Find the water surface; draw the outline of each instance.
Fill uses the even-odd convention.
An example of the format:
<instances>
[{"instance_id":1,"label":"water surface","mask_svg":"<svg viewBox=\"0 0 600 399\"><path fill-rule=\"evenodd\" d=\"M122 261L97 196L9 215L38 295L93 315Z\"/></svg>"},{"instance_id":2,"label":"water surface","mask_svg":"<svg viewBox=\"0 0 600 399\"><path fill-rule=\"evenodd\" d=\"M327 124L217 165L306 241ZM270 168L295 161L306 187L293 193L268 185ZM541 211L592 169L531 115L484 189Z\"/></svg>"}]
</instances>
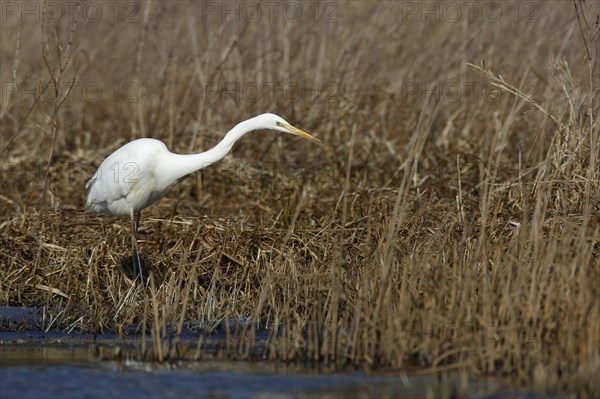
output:
<instances>
[{"instance_id":1,"label":"water surface","mask_svg":"<svg viewBox=\"0 0 600 399\"><path fill-rule=\"evenodd\" d=\"M35 340L8 341L0 339L0 398L206 398L386 398L443 398L460 397L483 398L531 398L544 397L511 389L507 384L496 381L477 382L434 376L416 376L397 371L386 374L367 374L355 371L326 373L299 367L261 361L257 362L212 360L180 362L176 365L158 365L146 362L120 361L102 361L97 359L88 345L56 341L43 343Z\"/></svg>"}]
</instances>

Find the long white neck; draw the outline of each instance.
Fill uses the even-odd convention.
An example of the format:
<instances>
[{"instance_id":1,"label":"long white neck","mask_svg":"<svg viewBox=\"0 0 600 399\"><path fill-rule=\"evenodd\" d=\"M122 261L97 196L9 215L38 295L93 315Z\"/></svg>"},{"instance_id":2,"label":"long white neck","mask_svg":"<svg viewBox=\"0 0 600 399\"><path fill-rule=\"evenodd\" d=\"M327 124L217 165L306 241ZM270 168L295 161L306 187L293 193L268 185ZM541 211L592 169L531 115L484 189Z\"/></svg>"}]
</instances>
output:
<instances>
[{"instance_id":1,"label":"long white neck","mask_svg":"<svg viewBox=\"0 0 600 399\"><path fill-rule=\"evenodd\" d=\"M252 131L263 128L258 121L259 116L239 123L225 135L225 136L216 146L211 149L201 153L185 155L170 153L167 155L168 161L165 166L161 171L161 180L165 187L173 183L178 179L186 175L206 167L220 160L229 153L234 143L246 134Z\"/></svg>"}]
</instances>

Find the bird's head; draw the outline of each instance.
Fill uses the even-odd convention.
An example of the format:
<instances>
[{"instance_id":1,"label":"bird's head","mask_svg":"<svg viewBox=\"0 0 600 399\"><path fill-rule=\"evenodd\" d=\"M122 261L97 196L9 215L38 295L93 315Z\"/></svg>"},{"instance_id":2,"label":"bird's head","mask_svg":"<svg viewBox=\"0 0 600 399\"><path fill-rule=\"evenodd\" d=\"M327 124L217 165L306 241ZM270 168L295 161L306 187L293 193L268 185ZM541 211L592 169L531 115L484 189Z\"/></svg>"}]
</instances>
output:
<instances>
[{"instance_id":1,"label":"bird's head","mask_svg":"<svg viewBox=\"0 0 600 399\"><path fill-rule=\"evenodd\" d=\"M257 119L259 123L261 128L268 129L276 130L281 132L288 133L298 136L302 137L309 140L318 143L322 142L318 139L300 129L293 126L278 115L270 113L266 113L258 116L254 119Z\"/></svg>"}]
</instances>

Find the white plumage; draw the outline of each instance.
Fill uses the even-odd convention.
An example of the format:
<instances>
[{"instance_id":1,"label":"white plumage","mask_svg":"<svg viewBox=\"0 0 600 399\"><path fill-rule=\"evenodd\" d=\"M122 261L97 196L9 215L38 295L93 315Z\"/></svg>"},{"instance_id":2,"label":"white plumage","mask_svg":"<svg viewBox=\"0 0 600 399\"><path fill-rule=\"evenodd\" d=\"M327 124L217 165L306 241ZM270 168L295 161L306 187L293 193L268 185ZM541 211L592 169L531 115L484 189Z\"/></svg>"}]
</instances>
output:
<instances>
[{"instance_id":1,"label":"white plumage","mask_svg":"<svg viewBox=\"0 0 600 399\"><path fill-rule=\"evenodd\" d=\"M183 155L171 153L163 143L157 140L146 138L135 140L124 145L106 158L86 185L89 191L85 208L89 212L121 216L131 216L139 214L142 210L160 199L168 188L181 177L208 166L224 157L231 149L234 143L248 132L261 129L269 129L300 136L316 142L321 142L307 133L292 126L282 118L277 115L266 113L240 123L227 133L223 140L210 150L197 154Z\"/></svg>"},{"instance_id":2,"label":"white plumage","mask_svg":"<svg viewBox=\"0 0 600 399\"><path fill-rule=\"evenodd\" d=\"M137 241L136 237L141 211L159 200L170 186L180 178L188 174L208 166L224 157L231 149L234 143L248 132L261 129L269 129L300 136L315 142L321 141L305 132L292 126L282 118L274 114L263 114L240 123L227 133L220 143L208 151L196 154L184 155L171 153L163 143L154 139L146 138L135 140L121 147L104 160L94 175L86 184L89 191L85 207L85 211L120 216L130 216L132 229L133 264L140 278L143 280L141 262L137 248Z\"/></svg>"}]
</instances>

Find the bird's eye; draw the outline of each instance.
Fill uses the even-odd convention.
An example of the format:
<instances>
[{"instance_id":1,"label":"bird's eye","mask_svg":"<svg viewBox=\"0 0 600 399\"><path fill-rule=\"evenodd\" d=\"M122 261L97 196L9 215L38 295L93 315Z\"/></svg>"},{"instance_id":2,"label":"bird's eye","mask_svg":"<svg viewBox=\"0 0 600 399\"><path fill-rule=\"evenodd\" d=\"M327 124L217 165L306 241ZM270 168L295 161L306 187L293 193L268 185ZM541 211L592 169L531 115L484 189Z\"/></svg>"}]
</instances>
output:
<instances>
[{"instance_id":1,"label":"bird's eye","mask_svg":"<svg viewBox=\"0 0 600 399\"><path fill-rule=\"evenodd\" d=\"M282 126L282 123L278 121L276 121L276 125L278 126Z\"/></svg>"}]
</instances>

